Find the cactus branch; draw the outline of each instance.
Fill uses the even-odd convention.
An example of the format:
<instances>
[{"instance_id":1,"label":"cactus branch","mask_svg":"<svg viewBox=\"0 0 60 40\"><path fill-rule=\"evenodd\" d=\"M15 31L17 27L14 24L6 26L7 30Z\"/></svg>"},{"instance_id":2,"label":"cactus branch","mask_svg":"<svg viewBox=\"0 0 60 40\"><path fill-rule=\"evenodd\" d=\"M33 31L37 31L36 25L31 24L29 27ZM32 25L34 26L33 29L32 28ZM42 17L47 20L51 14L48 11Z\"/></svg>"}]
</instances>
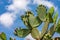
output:
<instances>
[{"instance_id":1,"label":"cactus branch","mask_svg":"<svg viewBox=\"0 0 60 40\"><path fill-rule=\"evenodd\" d=\"M47 31L48 30L49 22L50 21L46 21L44 24L44 25L43 29L42 27L41 38L43 38L43 37Z\"/></svg>"}]
</instances>

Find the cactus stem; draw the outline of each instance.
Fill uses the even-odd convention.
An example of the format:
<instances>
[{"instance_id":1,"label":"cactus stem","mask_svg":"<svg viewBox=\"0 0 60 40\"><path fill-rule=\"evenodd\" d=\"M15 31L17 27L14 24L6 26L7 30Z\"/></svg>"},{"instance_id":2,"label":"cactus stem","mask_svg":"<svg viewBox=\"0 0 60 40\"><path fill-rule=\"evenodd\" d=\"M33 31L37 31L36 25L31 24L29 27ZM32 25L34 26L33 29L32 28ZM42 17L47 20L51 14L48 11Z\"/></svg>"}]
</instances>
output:
<instances>
[{"instance_id":1,"label":"cactus stem","mask_svg":"<svg viewBox=\"0 0 60 40\"><path fill-rule=\"evenodd\" d=\"M45 20L44 26L42 30L42 32L41 35L42 33L41 38L43 38L46 33L48 29L49 23L48 19L46 22Z\"/></svg>"}]
</instances>

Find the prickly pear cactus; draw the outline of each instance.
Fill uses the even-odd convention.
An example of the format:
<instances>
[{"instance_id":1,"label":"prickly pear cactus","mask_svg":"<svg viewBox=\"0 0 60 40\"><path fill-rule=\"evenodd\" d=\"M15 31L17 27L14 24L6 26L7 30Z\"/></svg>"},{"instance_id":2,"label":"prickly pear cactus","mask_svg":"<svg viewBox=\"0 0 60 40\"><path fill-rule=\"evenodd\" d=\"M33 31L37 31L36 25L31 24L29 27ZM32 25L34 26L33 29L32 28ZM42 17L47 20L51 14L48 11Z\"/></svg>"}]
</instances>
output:
<instances>
[{"instance_id":1,"label":"prickly pear cactus","mask_svg":"<svg viewBox=\"0 0 60 40\"><path fill-rule=\"evenodd\" d=\"M34 39L39 40L55 40L51 38L53 37L51 36L53 36L55 32L60 33L60 18L57 23L58 13L56 12L54 16L54 7L52 7L48 9L43 5L39 5L36 10L37 14L37 16L34 16L33 12L29 11L26 12L25 15L22 15L21 18L23 22L26 26L28 28L23 29L25 28L20 29L22 28L16 28L14 34L19 37L26 37L30 32L31 34L31 35ZM37 27L39 27L43 22L44 24L44 25L41 32L39 31L38 31ZM50 23L54 24L49 28L51 29L47 29L50 27L49 26Z\"/></svg>"}]
</instances>

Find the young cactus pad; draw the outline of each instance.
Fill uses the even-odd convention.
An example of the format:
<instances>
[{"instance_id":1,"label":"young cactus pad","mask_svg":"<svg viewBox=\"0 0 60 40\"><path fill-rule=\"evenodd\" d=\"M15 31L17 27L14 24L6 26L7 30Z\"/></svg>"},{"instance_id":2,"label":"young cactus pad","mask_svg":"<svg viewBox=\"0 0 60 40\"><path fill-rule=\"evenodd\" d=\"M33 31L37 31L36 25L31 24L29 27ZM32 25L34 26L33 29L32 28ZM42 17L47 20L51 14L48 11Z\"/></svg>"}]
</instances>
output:
<instances>
[{"instance_id":1,"label":"young cactus pad","mask_svg":"<svg viewBox=\"0 0 60 40\"><path fill-rule=\"evenodd\" d=\"M20 29L16 28L14 34L17 36L22 37L26 37L30 32L30 30L28 29L24 29L18 28Z\"/></svg>"},{"instance_id":2,"label":"young cactus pad","mask_svg":"<svg viewBox=\"0 0 60 40\"><path fill-rule=\"evenodd\" d=\"M28 15L30 15L29 18L29 22L32 28L37 27L41 24L41 20L38 19L38 18L31 14Z\"/></svg>"},{"instance_id":3,"label":"young cactus pad","mask_svg":"<svg viewBox=\"0 0 60 40\"><path fill-rule=\"evenodd\" d=\"M45 6L41 5L40 4L37 8L38 17L39 17L41 21L45 21L46 20L46 16L47 10Z\"/></svg>"},{"instance_id":4,"label":"young cactus pad","mask_svg":"<svg viewBox=\"0 0 60 40\"><path fill-rule=\"evenodd\" d=\"M51 7L48 11L48 13L52 14L50 15L53 16L54 12L54 7Z\"/></svg>"},{"instance_id":5,"label":"young cactus pad","mask_svg":"<svg viewBox=\"0 0 60 40\"><path fill-rule=\"evenodd\" d=\"M31 32L31 36L36 39L40 39L40 35L38 30L35 28L33 28Z\"/></svg>"}]
</instances>

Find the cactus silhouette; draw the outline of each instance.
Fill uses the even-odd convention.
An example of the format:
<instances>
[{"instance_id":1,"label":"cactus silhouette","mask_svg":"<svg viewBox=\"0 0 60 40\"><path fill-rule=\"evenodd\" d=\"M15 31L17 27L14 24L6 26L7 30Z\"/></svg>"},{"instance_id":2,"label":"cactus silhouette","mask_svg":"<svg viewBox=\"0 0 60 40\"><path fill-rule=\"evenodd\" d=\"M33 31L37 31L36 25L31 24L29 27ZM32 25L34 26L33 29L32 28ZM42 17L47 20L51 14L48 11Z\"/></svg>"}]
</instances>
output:
<instances>
[{"instance_id":1,"label":"cactus silhouette","mask_svg":"<svg viewBox=\"0 0 60 40\"><path fill-rule=\"evenodd\" d=\"M33 12L29 11L26 11L25 15L22 15L21 18L24 23L26 26L25 30L24 28L16 28L14 34L19 37L26 37L30 32L31 34L31 35L34 39L39 40L55 40L53 39L52 38L52 37L56 31L57 32L60 33L60 18L57 23L58 13L57 11L55 14L54 9L54 7L52 7L48 9L43 5L39 5L36 10L37 14L37 16L34 16ZM44 25L41 32L39 31L38 31L37 27L39 27L43 22L44 24ZM50 23L54 24L49 28L51 29L47 29L50 27L49 26ZM60 40L60 39L59 38L59 40Z\"/></svg>"}]
</instances>

